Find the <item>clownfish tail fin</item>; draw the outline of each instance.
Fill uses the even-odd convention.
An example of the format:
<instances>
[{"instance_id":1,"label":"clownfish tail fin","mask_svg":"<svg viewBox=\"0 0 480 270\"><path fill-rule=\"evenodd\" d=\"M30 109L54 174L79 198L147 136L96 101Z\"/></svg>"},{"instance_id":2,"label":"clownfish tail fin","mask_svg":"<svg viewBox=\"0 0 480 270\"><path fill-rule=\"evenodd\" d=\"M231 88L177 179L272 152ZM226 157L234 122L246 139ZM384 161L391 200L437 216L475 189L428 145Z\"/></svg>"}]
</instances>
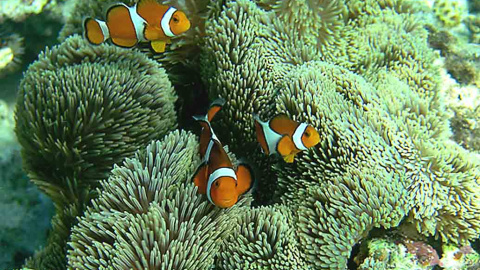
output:
<instances>
[{"instance_id":1,"label":"clownfish tail fin","mask_svg":"<svg viewBox=\"0 0 480 270\"><path fill-rule=\"evenodd\" d=\"M209 121L207 117L207 115L196 115L192 117L194 118L193 119L199 122L204 122L209 123Z\"/></svg>"},{"instance_id":2,"label":"clownfish tail fin","mask_svg":"<svg viewBox=\"0 0 480 270\"><path fill-rule=\"evenodd\" d=\"M218 98L213 101L212 102L210 105L210 107L214 106L218 106L222 107L226 102L227 101L223 98L220 97Z\"/></svg>"},{"instance_id":3,"label":"clownfish tail fin","mask_svg":"<svg viewBox=\"0 0 480 270\"><path fill-rule=\"evenodd\" d=\"M216 114L222 108L225 103L225 99L221 98L217 98L211 103L207 112L205 115L197 115L192 117L196 120L196 121L210 123L213 118Z\"/></svg>"},{"instance_id":4,"label":"clownfish tail fin","mask_svg":"<svg viewBox=\"0 0 480 270\"><path fill-rule=\"evenodd\" d=\"M197 121L202 127L203 128L209 130L213 135L213 131L211 127L210 122L207 115L197 115L193 116L193 119Z\"/></svg>"},{"instance_id":5,"label":"clownfish tail fin","mask_svg":"<svg viewBox=\"0 0 480 270\"><path fill-rule=\"evenodd\" d=\"M107 24L103 21L96 19L90 18L86 18L83 23L84 33L85 38L91 43L97 45L101 44L102 43L110 37L109 30Z\"/></svg>"},{"instance_id":6,"label":"clownfish tail fin","mask_svg":"<svg viewBox=\"0 0 480 270\"><path fill-rule=\"evenodd\" d=\"M207 113L207 117L208 121L211 121L218 111L220 111L223 106L226 102L225 99L221 98L217 98L211 103Z\"/></svg>"}]
</instances>

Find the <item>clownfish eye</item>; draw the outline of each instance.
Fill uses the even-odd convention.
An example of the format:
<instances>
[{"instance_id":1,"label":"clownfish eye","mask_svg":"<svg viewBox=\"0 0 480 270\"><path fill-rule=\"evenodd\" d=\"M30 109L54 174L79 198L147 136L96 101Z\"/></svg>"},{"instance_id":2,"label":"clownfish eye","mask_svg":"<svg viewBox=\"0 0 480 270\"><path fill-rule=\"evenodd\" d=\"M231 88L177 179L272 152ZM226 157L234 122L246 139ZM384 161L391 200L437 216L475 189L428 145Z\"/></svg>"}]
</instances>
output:
<instances>
[{"instance_id":1,"label":"clownfish eye","mask_svg":"<svg viewBox=\"0 0 480 270\"><path fill-rule=\"evenodd\" d=\"M305 134L306 137L310 137L311 133L308 131L306 131Z\"/></svg>"},{"instance_id":2,"label":"clownfish eye","mask_svg":"<svg viewBox=\"0 0 480 270\"><path fill-rule=\"evenodd\" d=\"M215 183L216 188L217 187L219 187L219 182L217 180Z\"/></svg>"},{"instance_id":3,"label":"clownfish eye","mask_svg":"<svg viewBox=\"0 0 480 270\"><path fill-rule=\"evenodd\" d=\"M178 17L174 16L172 19L174 23L178 23L179 21Z\"/></svg>"}]
</instances>

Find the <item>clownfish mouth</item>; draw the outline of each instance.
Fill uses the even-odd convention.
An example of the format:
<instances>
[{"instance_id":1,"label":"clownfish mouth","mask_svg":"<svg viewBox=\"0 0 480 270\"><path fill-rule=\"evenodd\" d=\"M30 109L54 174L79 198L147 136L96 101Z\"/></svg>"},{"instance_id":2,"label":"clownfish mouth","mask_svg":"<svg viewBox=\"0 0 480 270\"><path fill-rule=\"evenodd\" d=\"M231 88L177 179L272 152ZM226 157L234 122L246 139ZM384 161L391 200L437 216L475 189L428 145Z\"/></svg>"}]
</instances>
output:
<instances>
[{"instance_id":1,"label":"clownfish mouth","mask_svg":"<svg viewBox=\"0 0 480 270\"><path fill-rule=\"evenodd\" d=\"M235 200L233 199L225 199L220 201L220 205L225 208L233 206L235 204Z\"/></svg>"}]
</instances>

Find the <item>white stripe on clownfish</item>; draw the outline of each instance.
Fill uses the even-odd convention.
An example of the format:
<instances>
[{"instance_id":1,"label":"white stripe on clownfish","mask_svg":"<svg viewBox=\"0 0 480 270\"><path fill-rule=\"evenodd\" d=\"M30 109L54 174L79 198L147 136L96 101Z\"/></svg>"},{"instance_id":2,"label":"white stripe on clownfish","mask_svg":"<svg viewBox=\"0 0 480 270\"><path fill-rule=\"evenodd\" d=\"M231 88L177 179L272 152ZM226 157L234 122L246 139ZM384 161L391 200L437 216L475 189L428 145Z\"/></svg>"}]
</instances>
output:
<instances>
[{"instance_id":1,"label":"white stripe on clownfish","mask_svg":"<svg viewBox=\"0 0 480 270\"><path fill-rule=\"evenodd\" d=\"M206 150L205 155L203 158L203 160L207 165L208 163L211 152L212 149L214 145L214 139L210 139Z\"/></svg>"},{"instance_id":2,"label":"white stripe on clownfish","mask_svg":"<svg viewBox=\"0 0 480 270\"><path fill-rule=\"evenodd\" d=\"M102 32L103 37L104 37L103 39L104 41L110 37L109 30L107 25L106 22L102 21L98 19L95 19L95 20L99 25Z\"/></svg>"},{"instance_id":3,"label":"white stripe on clownfish","mask_svg":"<svg viewBox=\"0 0 480 270\"><path fill-rule=\"evenodd\" d=\"M235 172L232 168L222 167L215 170L215 171L210 174L207 184L207 189L206 193L209 201L213 204L215 204L212 199L211 196L211 188L213 184L218 178L223 177L230 177L237 181L237 177Z\"/></svg>"},{"instance_id":4,"label":"white stripe on clownfish","mask_svg":"<svg viewBox=\"0 0 480 270\"><path fill-rule=\"evenodd\" d=\"M173 7L168 7L170 8L166 11L161 20L161 27L164 33L167 37L173 37L176 35L171 31L170 26L170 21L173 15L173 14L178 10Z\"/></svg>"},{"instance_id":5,"label":"white stripe on clownfish","mask_svg":"<svg viewBox=\"0 0 480 270\"><path fill-rule=\"evenodd\" d=\"M255 120L259 123L262 127L263 134L268 146L269 154L270 155L277 153L277 149L276 151L278 141L282 138L282 135L281 135L276 132L271 128L269 122L271 121L265 122L261 121L258 115L254 115Z\"/></svg>"},{"instance_id":6,"label":"white stripe on clownfish","mask_svg":"<svg viewBox=\"0 0 480 270\"><path fill-rule=\"evenodd\" d=\"M124 6L128 8L130 16L131 19L134 26L135 32L137 38L137 42L141 42L146 41L144 34L144 31L147 24L146 20L141 17L137 12L137 4L131 7L128 7L128 6L124 4Z\"/></svg>"},{"instance_id":7,"label":"white stripe on clownfish","mask_svg":"<svg viewBox=\"0 0 480 270\"><path fill-rule=\"evenodd\" d=\"M300 125L296 128L294 133L292 137L294 144L299 150L307 150L302 141L302 136L308 126L306 123L300 123Z\"/></svg>"}]
</instances>

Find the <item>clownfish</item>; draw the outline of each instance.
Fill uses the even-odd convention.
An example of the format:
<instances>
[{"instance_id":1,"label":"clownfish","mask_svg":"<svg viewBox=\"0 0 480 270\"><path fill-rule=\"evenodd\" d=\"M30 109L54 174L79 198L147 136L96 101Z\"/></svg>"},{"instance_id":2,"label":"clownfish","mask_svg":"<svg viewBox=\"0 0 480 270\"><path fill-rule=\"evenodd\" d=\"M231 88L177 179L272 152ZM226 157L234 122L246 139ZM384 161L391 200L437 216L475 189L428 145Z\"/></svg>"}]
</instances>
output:
<instances>
[{"instance_id":1,"label":"clownfish","mask_svg":"<svg viewBox=\"0 0 480 270\"><path fill-rule=\"evenodd\" d=\"M280 154L287 163L293 163L295 155L302 151L314 146L319 143L320 139L319 133L310 125L303 123L299 123L291 119L287 116L283 114L279 114L267 122L261 121L258 115L254 115L257 140L260 144L264 153L268 155L276 154L276 153Z\"/></svg>"},{"instance_id":2,"label":"clownfish","mask_svg":"<svg viewBox=\"0 0 480 270\"><path fill-rule=\"evenodd\" d=\"M131 8L122 3L111 6L106 13L106 21L102 21L94 18L86 18L83 23L84 29L84 37L91 43L97 45L102 43L110 38L113 44L123 47L129 48L133 47L139 42L151 42L151 46L154 51L159 53L165 51L165 46L170 43L170 39L187 31L190 27L190 22L183 11L178 10L173 7L159 4L156 0L141 0Z\"/></svg>"},{"instance_id":3,"label":"clownfish","mask_svg":"<svg viewBox=\"0 0 480 270\"><path fill-rule=\"evenodd\" d=\"M194 119L199 122L202 127L202 131L200 137L200 154L202 162L193 177L193 181L198 188L198 192L207 195L209 201L220 208L227 208L232 206L238 201L238 197L250 189L253 181L253 174L251 168L245 164L239 164L235 171L231 161L214 132L210 124L211 120L224 104L226 101L220 98L212 102L206 115L200 116L194 116Z\"/></svg>"}]
</instances>

